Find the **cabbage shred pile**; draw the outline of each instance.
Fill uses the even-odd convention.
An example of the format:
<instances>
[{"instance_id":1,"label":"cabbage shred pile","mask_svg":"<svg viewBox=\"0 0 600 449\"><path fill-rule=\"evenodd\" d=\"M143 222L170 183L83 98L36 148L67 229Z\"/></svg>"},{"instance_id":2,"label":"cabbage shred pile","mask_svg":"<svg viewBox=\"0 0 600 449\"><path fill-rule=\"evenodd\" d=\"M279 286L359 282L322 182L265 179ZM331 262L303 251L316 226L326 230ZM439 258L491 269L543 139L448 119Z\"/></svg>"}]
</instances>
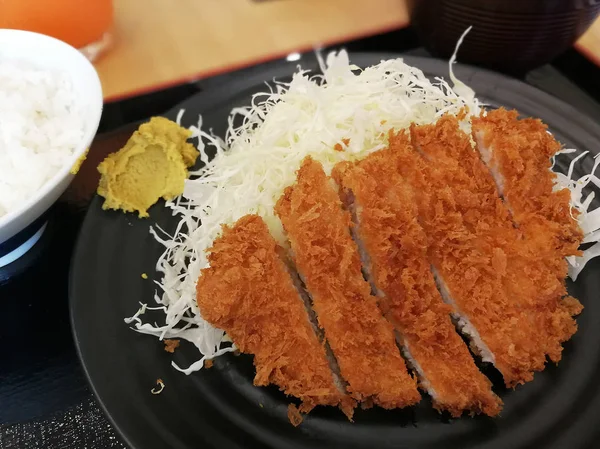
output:
<instances>
[{"instance_id":1,"label":"cabbage shred pile","mask_svg":"<svg viewBox=\"0 0 600 449\"><path fill-rule=\"evenodd\" d=\"M167 204L180 219L174 234L170 235L158 228L150 230L157 240L166 247L155 268L163 275L155 296L156 308L143 305L134 316L125 320L140 332L163 338L181 338L192 342L201 353L201 358L185 368L171 362L175 368L187 374L201 369L206 360L236 349L222 330L215 329L201 317L196 303L195 286L201 269L208 265L206 252L220 232L222 224L231 224L246 214L257 214L264 218L274 236L282 245L286 245L280 220L274 215L273 207L285 188L295 182L295 173L303 159L309 155L321 162L328 173L339 161L359 159L386 146L388 131L408 128L412 122L419 125L433 123L445 113L457 114L465 107L472 114L478 114L481 107L472 90L455 79L450 64L450 76L454 83L454 89L441 79L429 80L419 69L409 66L400 59L387 60L362 70L350 64L347 52L331 53L322 65L322 74L313 75L299 69L290 83L274 82L266 92L255 94L249 107L234 109L229 118L229 127L224 140L202 129L202 120L191 129L198 142L203 168L191 174L182 196ZM164 311L165 317L164 325L144 323L139 316L152 309ZM575 182L564 176L560 184L572 189ZM468 131L469 122L462 123ZM209 154L217 154L210 160Z\"/></svg>"}]
</instances>

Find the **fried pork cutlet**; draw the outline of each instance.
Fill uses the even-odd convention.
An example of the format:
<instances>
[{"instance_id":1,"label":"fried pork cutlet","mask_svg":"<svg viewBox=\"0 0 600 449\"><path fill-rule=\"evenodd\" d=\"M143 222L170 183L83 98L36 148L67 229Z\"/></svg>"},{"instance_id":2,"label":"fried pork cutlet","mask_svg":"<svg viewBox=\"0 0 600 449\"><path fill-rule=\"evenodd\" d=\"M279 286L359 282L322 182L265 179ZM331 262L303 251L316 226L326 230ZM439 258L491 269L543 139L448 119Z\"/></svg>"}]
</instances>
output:
<instances>
[{"instance_id":1,"label":"fried pork cutlet","mask_svg":"<svg viewBox=\"0 0 600 449\"><path fill-rule=\"evenodd\" d=\"M485 246L469 226L479 217L484 220L478 204L465 197L457 197L444 170L451 167L448 162L434 162L419 155L405 132L390 135L390 149L393 153L400 174L412 187L419 210L419 221L429 239L428 254L435 279L443 299L453 307L453 314L461 331L470 337L473 350L481 355L483 360L494 364L502 374L506 385L510 387L532 380L534 371L543 366L544 360L539 355L538 341L532 338L528 316L507 294L502 283L501 274L506 261L500 252L487 251Z\"/></svg>"},{"instance_id":2,"label":"fried pork cutlet","mask_svg":"<svg viewBox=\"0 0 600 449\"><path fill-rule=\"evenodd\" d=\"M337 192L320 164L309 157L304 160L298 172L296 184L287 188L275 208L289 239L298 271L302 277L312 297L312 303L320 325L339 365L341 373L348 384L348 390L352 397L367 404L374 403L385 408L405 407L417 403L420 399L415 380L408 372L395 342L394 328L385 319L379 309L375 297L370 295L370 285L363 279L359 253L349 231L351 221L349 213L343 209Z\"/></svg>"},{"instance_id":3,"label":"fried pork cutlet","mask_svg":"<svg viewBox=\"0 0 600 449\"><path fill-rule=\"evenodd\" d=\"M351 418L354 401L338 388L328 362L324 345L320 343L309 321L309 316L284 262L278 254L279 248L262 219L255 215L246 215L231 227L224 226L222 235L216 239L208 257L210 266L202 271L197 284L197 302L204 319L219 328L225 330L242 352L253 354L256 368L255 385L264 386L273 383L286 393L302 400L301 411L307 412L317 405L328 405L339 406Z\"/></svg>"},{"instance_id":4,"label":"fried pork cutlet","mask_svg":"<svg viewBox=\"0 0 600 449\"><path fill-rule=\"evenodd\" d=\"M564 292L564 281L568 270L565 256L581 255L578 249L583 237L582 231L573 216L578 211L572 211L570 205L570 193L568 189L554 190L554 183L556 176L551 170L551 159L560 149L560 145L547 131L547 127L538 119L526 119L518 120L518 112L499 109L473 119L473 135L482 159L487 165L499 188L500 193L511 210L515 222L522 231L534 257L541 258L550 271L554 273ZM545 290L549 290L553 287L547 281L542 284Z\"/></svg>"},{"instance_id":5,"label":"fried pork cutlet","mask_svg":"<svg viewBox=\"0 0 600 449\"><path fill-rule=\"evenodd\" d=\"M479 242L484 242L483 252L491 254L498 268L506 294L526 310L530 323L532 344L536 342L543 360L546 353L554 361L560 361L562 350L562 343L570 338L576 329L576 324L571 315L562 305L561 298L567 292L564 288L564 277L559 281L546 267L539 254L528 239L523 239L520 231L514 226L509 209L500 197L491 174L471 144L469 137L459 129L457 117L445 116L434 125L414 128L413 138L432 163L444 165L443 173L459 202L465 220ZM472 196L478 206L473 207L470 199L465 206L462 199Z\"/></svg>"},{"instance_id":6,"label":"fried pork cutlet","mask_svg":"<svg viewBox=\"0 0 600 449\"><path fill-rule=\"evenodd\" d=\"M551 250L559 258L574 255L580 255L578 248L583 236L577 221L571 216L570 191L566 189L554 191L555 174L551 170L551 159L560 149L560 144L547 132L547 128L539 119L526 119L518 120L518 112L499 109L473 119L472 124L473 135L482 158L489 168L499 188L500 193L510 207L515 221L530 240L537 242L539 251ZM559 275L563 280L566 275L566 268Z\"/></svg>"},{"instance_id":7,"label":"fried pork cutlet","mask_svg":"<svg viewBox=\"0 0 600 449\"><path fill-rule=\"evenodd\" d=\"M576 332L577 326L573 316L581 312L582 306L576 299L569 297L561 299L567 295L565 284L567 273L566 256L579 255L578 246L584 236L576 220L571 216L569 189L553 191L555 176L551 171L551 158L561 147L538 119L517 120L518 112L500 109L472 119L473 136L480 154L512 214L513 220L523 234L523 238L519 243L522 248L521 257L513 266L521 270L534 286L538 294L531 294L539 313L547 313L546 328L555 338L548 341L550 358L557 363L561 359L562 344Z\"/></svg>"},{"instance_id":8,"label":"fried pork cutlet","mask_svg":"<svg viewBox=\"0 0 600 449\"><path fill-rule=\"evenodd\" d=\"M420 386L430 394L437 410L447 410L456 418L465 411L495 416L501 411L501 400L491 391L491 383L477 368L466 345L457 333L450 318L451 308L443 302L437 289L427 258L427 236L417 220L418 212L412 190L398 175L392 151L385 149L372 154L357 164L345 162L336 165L333 175L341 188L341 195L346 206L352 212L357 243L364 249L363 266L378 296L380 306L399 333L403 351L418 373Z\"/></svg>"}]
</instances>

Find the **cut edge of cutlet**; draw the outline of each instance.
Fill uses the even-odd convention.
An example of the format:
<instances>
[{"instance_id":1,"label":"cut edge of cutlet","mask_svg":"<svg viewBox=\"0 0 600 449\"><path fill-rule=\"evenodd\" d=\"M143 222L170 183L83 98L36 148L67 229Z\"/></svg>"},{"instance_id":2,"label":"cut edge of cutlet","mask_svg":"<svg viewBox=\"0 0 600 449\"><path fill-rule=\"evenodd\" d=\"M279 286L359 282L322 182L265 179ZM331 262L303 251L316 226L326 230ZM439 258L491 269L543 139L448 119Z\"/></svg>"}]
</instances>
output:
<instances>
[{"instance_id":1,"label":"cut edge of cutlet","mask_svg":"<svg viewBox=\"0 0 600 449\"><path fill-rule=\"evenodd\" d=\"M515 225L523 231L523 245L529 245L529 259L542 258L544 270L533 270L530 274L543 293L536 301L540 308L552 309L552 316L546 319L545 328L552 336L548 341L547 355L554 362L560 361L564 342L569 340L578 329L574 317L582 311L583 307L576 299L568 296L565 281L568 271L566 257L580 254L579 247L584 235L572 213L570 202L570 193L569 189L554 190L556 174L551 171L551 159L562 147L547 130L547 126L537 119L525 118L519 120L517 111L500 108L472 118L472 136L481 159L499 188L500 195L510 210Z\"/></svg>"},{"instance_id":2,"label":"cut edge of cutlet","mask_svg":"<svg viewBox=\"0 0 600 449\"><path fill-rule=\"evenodd\" d=\"M529 323L527 329L531 328L528 338L527 350L530 354L533 371L541 371L544 367L547 355L556 355L557 345L562 350L556 330L547 324L563 318L563 314L556 315L550 307L537 307L536 299L540 294L540 290L526 273L525 268L532 268L533 260L525 267L521 262L530 250L523 245L523 241L508 207L502 200L492 176L473 145L472 139L460 129L458 118L450 114L445 114L434 124L411 128L412 138L433 161L442 165L444 176L457 200L457 208L463 215L465 223L484 253L489 257L493 268L498 275L507 298L512 298L517 307L523 308L525 321Z\"/></svg>"},{"instance_id":3,"label":"cut edge of cutlet","mask_svg":"<svg viewBox=\"0 0 600 449\"><path fill-rule=\"evenodd\" d=\"M496 362L494 354L486 344L476 328L459 306L454 299L450 291L441 274L432 262L431 269L438 290L444 302L452 307L451 316L459 332L467 337L471 351L481 358L484 363L490 363L495 366ZM395 156L400 156L398 149L404 152L404 147L410 147L409 152L414 152L414 154L403 153L406 162L407 156L417 163L420 172L415 172L418 178L422 178L425 176L424 155L417 150L413 144L413 135L409 132L402 130L397 132L390 132L389 138L390 142L390 149L394 144L396 147L396 152ZM424 163L419 168L419 162ZM424 179L418 180L422 183ZM402 160L397 163L402 164Z\"/></svg>"},{"instance_id":4,"label":"cut edge of cutlet","mask_svg":"<svg viewBox=\"0 0 600 449\"><path fill-rule=\"evenodd\" d=\"M540 363L541 357L532 358L529 348L532 344L524 335L524 326L515 324L515 319L520 322L522 313L514 307L506 308L506 304L510 302L489 264L489 260L474 242L461 214L458 210L453 192L430 159L426 159L413 147L414 133L403 131L389 133L389 147L395 154L400 175L409 182L415 193L419 207L419 220L426 232L430 243L428 254L438 286L446 286L445 290L440 288L443 299L454 307L454 315L459 331L469 338L471 347L475 352L494 359L494 365L501 373L508 388L531 380ZM489 304L489 313L483 314L475 312L483 304ZM420 128L412 127L411 132Z\"/></svg>"},{"instance_id":5,"label":"cut edge of cutlet","mask_svg":"<svg viewBox=\"0 0 600 449\"><path fill-rule=\"evenodd\" d=\"M356 163L340 162L333 169L332 176L338 185L341 200L353 218L352 234L360 250L364 273L377 297L384 316L394 325L398 344L407 363L417 374L419 384L432 398L434 406L438 411L447 411L455 418L466 412L473 414L483 413L489 416L497 416L502 408L502 401L492 390L492 384L478 369L465 344L450 319L451 306L445 305L436 287L427 258L427 239L417 220L417 208L410 188L406 183L400 186L398 182L399 175L393 161L393 154L387 148L370 155ZM417 278L422 279L420 274L398 267L404 255L397 259L398 250L411 251L401 240L394 247L394 241L400 239L407 232L416 238L414 249L421 257L422 266L429 276L429 284L425 281L421 294L429 294L432 302L428 310L406 310L402 308L407 292L401 290ZM438 346L437 338L422 328L424 320L432 318L436 322L431 325L449 332L448 339L451 348ZM438 359L434 367L428 357L435 348L444 351L452 350L454 357L449 360ZM398 208L403 199L411 203L403 211ZM408 327L405 333L397 317L403 318ZM447 369L454 373L450 381L442 372ZM416 316L416 322L406 319L405 314ZM367 247L375 251L373 258ZM455 385L460 378L462 385ZM397 227L391 222L403 224ZM458 368L455 363L463 363ZM420 361L425 362L426 370ZM397 281L389 281L390 277Z\"/></svg>"},{"instance_id":6,"label":"cut edge of cutlet","mask_svg":"<svg viewBox=\"0 0 600 449\"><path fill-rule=\"evenodd\" d=\"M547 126L538 119L527 118L519 119L517 111L502 108L492 111L482 112L479 117L472 117L472 136L482 160L499 186L499 193L516 216L515 221L519 226L536 216L559 225L561 253L564 257L582 255L578 249L584 235L575 217L577 213L570 205L570 192L567 188L554 190L556 175L551 169L551 159L562 147L547 130Z\"/></svg>"},{"instance_id":7,"label":"cut edge of cutlet","mask_svg":"<svg viewBox=\"0 0 600 449\"><path fill-rule=\"evenodd\" d=\"M340 393L348 399L340 403L340 408L351 421L356 403L349 395L347 390L348 384L343 378L340 371L339 365L331 348L325 337L323 330L319 327L316 314L312 307L312 298L294 264L293 260L280 245L278 248L278 255L285 265L307 313L312 329L324 349L333 377L334 383Z\"/></svg>"},{"instance_id":8,"label":"cut edge of cutlet","mask_svg":"<svg viewBox=\"0 0 600 449\"><path fill-rule=\"evenodd\" d=\"M432 265L431 270L437 288L444 302L452 307L451 317L458 331L469 339L471 351L481 358L482 362L487 363L496 364L496 360L494 355L482 338L477 329L471 322L467 316L462 312L452 296L448 287L444 281L442 276L436 268Z\"/></svg>"},{"instance_id":9,"label":"cut edge of cutlet","mask_svg":"<svg viewBox=\"0 0 600 449\"><path fill-rule=\"evenodd\" d=\"M385 408L400 408L413 405L421 399L415 379L410 375L396 345L393 328L380 313L375 298L370 295L370 287L361 274L360 256L349 232L350 216L343 208L332 180L327 177L320 163L307 156L299 167L296 184L286 188L275 208L290 242L298 272L304 281L313 299L313 306L320 325L340 366L341 373L347 383L350 394L365 407L375 404ZM336 316L344 318L342 323Z\"/></svg>"},{"instance_id":10,"label":"cut edge of cutlet","mask_svg":"<svg viewBox=\"0 0 600 449\"><path fill-rule=\"evenodd\" d=\"M246 215L231 226L223 226L222 234L214 241L208 255L210 266L202 270L196 286L198 306L205 320L228 333L241 352L253 354L256 370L255 385L262 386L274 383L286 394L299 398L303 402L299 410L306 414L317 405L336 405L351 419L356 402L337 387L323 346L314 332L300 293L294 284L288 266L281 257L282 250L271 235L265 222L258 215ZM273 320L271 314L277 314L277 319Z\"/></svg>"}]
</instances>

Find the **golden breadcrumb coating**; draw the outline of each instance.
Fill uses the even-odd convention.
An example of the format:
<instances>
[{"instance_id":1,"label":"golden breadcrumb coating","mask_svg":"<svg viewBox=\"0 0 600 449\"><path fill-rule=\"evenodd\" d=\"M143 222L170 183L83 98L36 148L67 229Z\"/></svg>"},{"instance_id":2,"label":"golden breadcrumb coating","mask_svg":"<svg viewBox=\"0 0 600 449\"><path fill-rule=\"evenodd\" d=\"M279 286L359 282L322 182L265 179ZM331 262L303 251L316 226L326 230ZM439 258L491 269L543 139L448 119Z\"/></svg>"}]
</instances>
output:
<instances>
[{"instance_id":1,"label":"golden breadcrumb coating","mask_svg":"<svg viewBox=\"0 0 600 449\"><path fill-rule=\"evenodd\" d=\"M470 220L469 226L479 241L487 242L483 250L491 255L492 264L498 269L507 295L527 310L533 339L538 339L538 346L542 354L548 354L553 361L559 361L562 353L562 343L570 338L576 330L576 324L560 298L566 293L564 286L564 274L560 280L551 274L540 258L540 252L514 225L509 208L501 199L492 174L473 147L467 135L460 130L456 118L448 115L439 120L435 125L416 128L413 134L420 148L435 164L444 163L443 172L457 197L472 195L477 201L479 214L475 221ZM463 212L466 217L473 213L474 208L470 207Z\"/></svg>"},{"instance_id":2,"label":"golden breadcrumb coating","mask_svg":"<svg viewBox=\"0 0 600 449\"><path fill-rule=\"evenodd\" d=\"M465 411L495 416L501 411L501 400L491 391L491 383L477 368L465 344L456 331L450 318L451 306L444 304L435 284L427 257L427 236L418 222L418 211L411 188L399 177L392 150L386 149L372 154L357 164L342 162L334 168L334 178L342 188L342 195L346 204L352 203L356 212L358 235L369 257L371 277L377 288L386 295L378 300L385 314L401 333L403 342L422 371L421 385L432 394L435 408L447 411L457 418Z\"/></svg>"},{"instance_id":3,"label":"golden breadcrumb coating","mask_svg":"<svg viewBox=\"0 0 600 449\"><path fill-rule=\"evenodd\" d=\"M538 250L556 252L558 257L580 255L578 248L583 236L577 221L571 215L569 189L553 190L556 175L551 170L551 159L560 149L560 144L547 131L547 127L539 120L530 118L518 120L518 112L499 109L473 119L473 134L486 147L492 149L492 166L498 170L503 179L503 195L512 211L515 221L524 232L527 238L537 243ZM567 276L565 271L561 278Z\"/></svg>"},{"instance_id":4,"label":"golden breadcrumb coating","mask_svg":"<svg viewBox=\"0 0 600 449\"><path fill-rule=\"evenodd\" d=\"M287 188L275 207L290 241L297 267L311 295L319 323L336 358L342 375L348 383L348 391L357 400L371 402L385 408L405 407L417 403L420 399L415 380L408 372L396 345L393 327L385 319L378 308L375 298L370 295L370 286L363 278L358 250L350 234L350 214L344 211L336 190L320 164L308 157L303 162L298 172L297 183Z\"/></svg>"},{"instance_id":5,"label":"golden breadcrumb coating","mask_svg":"<svg viewBox=\"0 0 600 449\"><path fill-rule=\"evenodd\" d=\"M202 270L197 285L197 301L203 318L213 325L226 331L242 352L253 354L256 368L255 385L264 386L273 383L286 393L302 400L301 411L307 412L317 405L339 405L350 417L354 405L352 400L340 392L334 383L333 375L328 363L324 346L320 343L311 326L307 312L285 264L278 254L278 247L262 218L255 215L243 216L233 227L224 226L222 235L215 240L208 256L210 267Z\"/></svg>"},{"instance_id":6,"label":"golden breadcrumb coating","mask_svg":"<svg viewBox=\"0 0 600 449\"><path fill-rule=\"evenodd\" d=\"M479 238L474 230L488 226L493 220L489 215L505 217L506 212L487 196L477 195L473 198L466 192L458 192L456 187L460 187L467 178L458 171L455 178L449 176L447 170L452 170L455 165L446 159L440 161L426 160L434 155L423 157L414 148L405 132L390 135L390 148L395 154L398 169L403 177L412 187L419 209L419 220L429 240L428 255L431 262L448 288L458 313L470 320L495 358L494 363L502 374L508 387L533 380L533 372L542 368L545 360L540 354L539 341L531 331L530 321L527 315L506 292L502 280L502 271L507 265L504 255L499 251L495 251L492 242ZM413 133L414 139L419 141L422 150L430 142L436 142L432 134L437 130L430 128L414 128Z\"/></svg>"},{"instance_id":7,"label":"golden breadcrumb coating","mask_svg":"<svg viewBox=\"0 0 600 449\"><path fill-rule=\"evenodd\" d=\"M517 120L518 112L499 109L473 120L473 137L477 141L481 154L489 154L488 167L499 183L504 198L511 212L514 221L523 235L518 244L521 249L519 260L513 264L516 270L521 270L530 282L529 291L525 293L531 297L539 313L546 312L546 318L542 325L550 335L547 351L553 361L557 362L561 359L562 344L576 332L577 326L572 316L580 313L583 307L575 298L569 298L568 302L562 299L566 294L565 279L567 275L567 263L564 256L580 254L578 248L583 236L578 224L571 216L570 205L570 192L566 189L552 191L556 174L551 172L551 157L560 149L560 145L547 131L546 126L536 119Z\"/></svg>"}]
</instances>

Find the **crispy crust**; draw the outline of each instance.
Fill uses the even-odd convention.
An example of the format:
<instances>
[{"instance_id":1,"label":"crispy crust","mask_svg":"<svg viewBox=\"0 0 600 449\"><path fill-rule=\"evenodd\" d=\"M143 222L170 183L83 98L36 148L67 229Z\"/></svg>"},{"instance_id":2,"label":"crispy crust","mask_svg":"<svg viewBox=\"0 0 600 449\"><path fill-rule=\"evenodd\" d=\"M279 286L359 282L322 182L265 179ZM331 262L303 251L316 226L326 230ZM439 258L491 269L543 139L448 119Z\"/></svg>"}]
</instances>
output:
<instances>
[{"instance_id":1,"label":"crispy crust","mask_svg":"<svg viewBox=\"0 0 600 449\"><path fill-rule=\"evenodd\" d=\"M164 349L165 351L170 353L174 353L177 348L179 347L180 343L180 341L175 339L165 339L164 342Z\"/></svg>"},{"instance_id":2,"label":"crispy crust","mask_svg":"<svg viewBox=\"0 0 600 449\"><path fill-rule=\"evenodd\" d=\"M345 193L346 199L353 198L358 220L358 234L368 253L371 263L369 268L375 286L386 295L379 298L380 307L386 311L386 315L400 332L404 343L422 370L425 378L421 380L422 386L433 392L434 406L440 410L446 410L456 417L467 411L495 416L501 411L501 401L491 390L491 383L477 368L466 346L455 330L450 318L451 307L445 304L437 290L427 257L427 236L417 220L418 212L411 188L398 175L392 150L386 149L372 154L355 165L344 163L338 164L334 170L334 177Z\"/></svg>"},{"instance_id":3,"label":"crispy crust","mask_svg":"<svg viewBox=\"0 0 600 449\"><path fill-rule=\"evenodd\" d=\"M429 239L428 256L448 287L460 314L469 318L495 357L495 366L501 371L507 387L533 380L533 372L542 368L544 364L544 357L540 353L539 342L530 328L530 320L517 304L506 294L502 280L502 268L507 266L504 256L494 249L490 241L478 237L475 230L483 228L493 222L491 217L505 217L505 211L496 209L498 204L485 195L472 198L469 193L456 190L469 180L450 160L432 161L420 156L410 142L405 132L390 136L390 148L395 154L398 170L413 189L419 209L419 219ZM431 127L413 128L413 140L417 141L421 151L431 160L441 149L426 147L444 136L444 131ZM454 152L462 149L451 145L448 151Z\"/></svg>"},{"instance_id":4,"label":"crispy crust","mask_svg":"<svg viewBox=\"0 0 600 449\"><path fill-rule=\"evenodd\" d=\"M560 360L563 342L569 339L577 328L575 322L558 302L564 293L564 277L559 281L551 276L540 258L540 254L514 225L510 210L500 197L496 183L489 170L473 148L467 135L460 130L456 117L446 115L434 125L414 129L413 138L424 152L434 163L443 165L443 173L457 198L472 196L478 202L476 207L459 205L469 229L475 235L478 242L485 242L482 251L490 256L491 264L499 273L506 295L525 310L531 331L530 339L536 354L544 358L547 353L554 362ZM536 369L544 369L542 364Z\"/></svg>"},{"instance_id":5,"label":"crispy crust","mask_svg":"<svg viewBox=\"0 0 600 449\"><path fill-rule=\"evenodd\" d=\"M351 399L344 395L336 388L324 348L311 328L308 315L284 263L277 254L278 247L263 220L255 215L246 215L231 227L224 226L222 235L215 240L209 255L210 268L203 269L197 284L197 302L203 317L213 325L225 330L242 352L253 354L256 368L255 386L263 386L274 383L285 393L302 399L301 411L307 412L317 405L337 405L351 415L353 405Z\"/></svg>"},{"instance_id":6,"label":"crispy crust","mask_svg":"<svg viewBox=\"0 0 600 449\"><path fill-rule=\"evenodd\" d=\"M420 401L415 379L409 374L396 346L393 328L383 317L377 306L375 298L370 295L370 286L362 277L360 260L357 248L350 235L350 215L343 209L337 193L318 162L307 157L299 170L297 184L287 188L275 207L290 241L297 266L312 296L314 309L340 367L341 374L348 383L348 390L355 399L374 403L386 408L405 407Z\"/></svg>"},{"instance_id":7,"label":"crispy crust","mask_svg":"<svg viewBox=\"0 0 600 449\"><path fill-rule=\"evenodd\" d=\"M504 197L510 205L515 220L523 230L528 239L535 243L538 250L545 252L549 250L560 258L571 255L580 255L578 248L583 236L578 224L570 215L570 192L566 189L552 191L556 176L551 170L551 159L560 149L560 145L547 131L547 127L540 120L531 118L518 120L518 112L499 109L472 120L474 137L481 137L483 145L493 149L492 164L502 175L504 182ZM565 270L561 277L567 276Z\"/></svg>"},{"instance_id":8,"label":"crispy crust","mask_svg":"<svg viewBox=\"0 0 600 449\"><path fill-rule=\"evenodd\" d=\"M288 419L293 426L295 427L299 426L302 422L303 418L300 412L297 407L293 404L289 404L288 406L288 410L287 415L288 415Z\"/></svg>"},{"instance_id":9,"label":"crispy crust","mask_svg":"<svg viewBox=\"0 0 600 449\"><path fill-rule=\"evenodd\" d=\"M577 326L572 316L581 312L582 306L573 297L566 301L561 300L566 294L565 279L567 275L567 264L564 256L580 254L578 248L583 236L578 224L570 215L570 193L567 189L553 191L555 174L551 172L551 157L560 149L560 145L547 131L547 127L538 120L532 119L517 120L518 112L500 109L473 119L473 135L479 146L480 152L487 151L490 156L488 163L489 169L501 183L504 198L512 213L513 219L523 234L523 238L519 243L521 250L518 261L512 265L521 271L530 282L528 295L533 299L533 305L539 314L545 314L540 325L549 336L547 352L553 361L557 362L561 359L562 344L576 332Z\"/></svg>"}]
</instances>

